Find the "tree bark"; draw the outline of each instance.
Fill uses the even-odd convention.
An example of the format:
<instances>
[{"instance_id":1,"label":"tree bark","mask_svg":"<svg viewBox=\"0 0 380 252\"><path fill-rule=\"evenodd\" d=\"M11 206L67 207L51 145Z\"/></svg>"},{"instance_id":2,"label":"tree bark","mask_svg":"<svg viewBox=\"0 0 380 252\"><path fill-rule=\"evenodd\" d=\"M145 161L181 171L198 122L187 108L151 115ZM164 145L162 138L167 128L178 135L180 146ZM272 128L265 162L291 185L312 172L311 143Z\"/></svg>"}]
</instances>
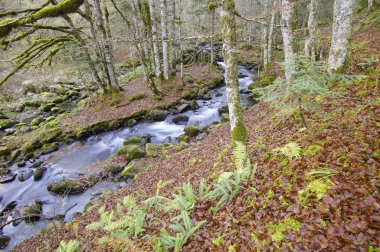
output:
<instances>
[{"instance_id":1,"label":"tree bark","mask_svg":"<svg viewBox=\"0 0 380 252\"><path fill-rule=\"evenodd\" d=\"M261 44L263 60L263 65L265 69L268 64L268 25L262 25L261 30ZM263 10L265 23L267 24L268 8L268 1L270 0L262 0L262 3L264 7Z\"/></svg>"},{"instance_id":2,"label":"tree bark","mask_svg":"<svg viewBox=\"0 0 380 252\"><path fill-rule=\"evenodd\" d=\"M102 10L101 9L99 0L93 0L93 4L95 17L95 22L98 30L100 34L101 44L100 44L104 54L105 62L108 75L107 77L109 82L108 85L110 87L118 87L116 75L114 70L112 58L112 52L110 42L107 35L106 29L104 23Z\"/></svg>"},{"instance_id":3,"label":"tree bark","mask_svg":"<svg viewBox=\"0 0 380 252\"><path fill-rule=\"evenodd\" d=\"M161 19L162 39L162 43L163 63L163 72L164 78L165 80L169 79L170 66L169 65L169 48L168 37L167 18L167 1L165 0L160 0Z\"/></svg>"},{"instance_id":4,"label":"tree bark","mask_svg":"<svg viewBox=\"0 0 380 252\"><path fill-rule=\"evenodd\" d=\"M155 12L155 0L149 0L150 4L150 11L152 23L151 32L152 32L153 46L153 51L155 66L155 72L156 76L161 77L162 74L161 69L160 54L158 42L157 29L157 20Z\"/></svg>"},{"instance_id":5,"label":"tree bark","mask_svg":"<svg viewBox=\"0 0 380 252\"><path fill-rule=\"evenodd\" d=\"M211 67L213 65L215 60L214 57L214 39L213 39L215 27L215 10L216 9L212 10L211 21L211 40L210 44L211 48L210 57L210 63Z\"/></svg>"},{"instance_id":6,"label":"tree bark","mask_svg":"<svg viewBox=\"0 0 380 252\"><path fill-rule=\"evenodd\" d=\"M292 18L293 12L292 3L288 0L282 0L282 24L281 28L283 40L284 53L285 59L285 75L287 83L289 84L291 80L293 74L293 70L292 66L294 65L293 44Z\"/></svg>"},{"instance_id":7,"label":"tree bark","mask_svg":"<svg viewBox=\"0 0 380 252\"><path fill-rule=\"evenodd\" d=\"M334 7L334 19L333 24L332 39L328 63L329 73L340 70L344 65L349 49L349 37L351 36L352 28L352 17L354 5L354 0L335 0Z\"/></svg>"},{"instance_id":8,"label":"tree bark","mask_svg":"<svg viewBox=\"0 0 380 252\"><path fill-rule=\"evenodd\" d=\"M267 60L269 64L271 63L272 59L272 52L273 36L274 26L276 14L275 8L277 3L276 4L276 0L274 0L272 6L271 17L269 27L268 41L267 56Z\"/></svg>"},{"instance_id":9,"label":"tree bark","mask_svg":"<svg viewBox=\"0 0 380 252\"><path fill-rule=\"evenodd\" d=\"M221 0L221 6L220 19L221 19L223 39L223 54L225 65L225 77L227 98L229 113L232 141L243 141L247 135L247 131L243 119L243 115L240 103L240 98L238 78L237 63L236 51L237 41L236 29L235 10L235 4L234 0Z\"/></svg>"},{"instance_id":10,"label":"tree bark","mask_svg":"<svg viewBox=\"0 0 380 252\"><path fill-rule=\"evenodd\" d=\"M316 38L317 26L316 13L318 2L318 0L311 0L309 6L309 13L307 30L307 36L308 36L305 41L305 47L304 52L305 50L305 55L309 57L313 60L315 60L316 56Z\"/></svg>"},{"instance_id":11,"label":"tree bark","mask_svg":"<svg viewBox=\"0 0 380 252\"><path fill-rule=\"evenodd\" d=\"M368 8L369 12L372 12L373 10L373 0L368 0Z\"/></svg>"},{"instance_id":12,"label":"tree bark","mask_svg":"<svg viewBox=\"0 0 380 252\"><path fill-rule=\"evenodd\" d=\"M175 1L177 0L172 0L172 10L171 29L170 48L171 49L170 54L170 60L171 68L172 70L176 70L176 30L175 22L176 18L176 5Z\"/></svg>"}]
</instances>

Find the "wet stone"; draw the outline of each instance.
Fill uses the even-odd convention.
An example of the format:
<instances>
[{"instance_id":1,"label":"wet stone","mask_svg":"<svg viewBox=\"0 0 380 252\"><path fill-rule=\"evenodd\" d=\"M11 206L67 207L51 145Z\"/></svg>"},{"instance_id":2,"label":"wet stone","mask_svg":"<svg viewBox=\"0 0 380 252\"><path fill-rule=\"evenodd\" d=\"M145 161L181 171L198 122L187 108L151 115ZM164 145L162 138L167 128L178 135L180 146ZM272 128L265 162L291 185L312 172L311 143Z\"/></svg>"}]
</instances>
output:
<instances>
[{"instance_id":1,"label":"wet stone","mask_svg":"<svg viewBox=\"0 0 380 252\"><path fill-rule=\"evenodd\" d=\"M18 177L18 179L20 182L24 182L25 181L31 177L33 176L34 172L35 171L28 169L30 170L27 170L21 171Z\"/></svg>"}]
</instances>

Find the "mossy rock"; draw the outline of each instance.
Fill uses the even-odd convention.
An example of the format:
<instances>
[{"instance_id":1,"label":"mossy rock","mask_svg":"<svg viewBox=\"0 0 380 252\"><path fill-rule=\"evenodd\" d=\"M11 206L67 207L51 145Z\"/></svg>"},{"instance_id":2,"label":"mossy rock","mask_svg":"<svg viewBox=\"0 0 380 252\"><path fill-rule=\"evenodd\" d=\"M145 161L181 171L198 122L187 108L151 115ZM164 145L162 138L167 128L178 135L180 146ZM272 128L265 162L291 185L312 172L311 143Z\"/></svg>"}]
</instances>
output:
<instances>
[{"instance_id":1,"label":"mossy rock","mask_svg":"<svg viewBox=\"0 0 380 252\"><path fill-rule=\"evenodd\" d=\"M12 154L11 152L10 158L12 161L17 160L15 159L21 155L21 150L19 149L15 149L17 150L12 151Z\"/></svg>"},{"instance_id":2,"label":"mossy rock","mask_svg":"<svg viewBox=\"0 0 380 252\"><path fill-rule=\"evenodd\" d=\"M59 104L57 103L62 103L63 102L63 98L60 96L56 96L52 101L52 103Z\"/></svg>"},{"instance_id":3,"label":"mossy rock","mask_svg":"<svg viewBox=\"0 0 380 252\"><path fill-rule=\"evenodd\" d=\"M144 157L145 155L145 151L141 146L137 145L128 145L123 147L123 152L125 153L125 157L126 159L131 161L132 160Z\"/></svg>"},{"instance_id":4,"label":"mossy rock","mask_svg":"<svg viewBox=\"0 0 380 252\"><path fill-rule=\"evenodd\" d=\"M31 121L31 126L38 126L43 122L43 118L39 117L36 118Z\"/></svg>"},{"instance_id":5,"label":"mossy rock","mask_svg":"<svg viewBox=\"0 0 380 252\"><path fill-rule=\"evenodd\" d=\"M30 169L22 171L21 171L19 175L18 176L18 180L21 182L23 182L27 180L33 176L34 175L34 171Z\"/></svg>"},{"instance_id":6,"label":"mossy rock","mask_svg":"<svg viewBox=\"0 0 380 252\"><path fill-rule=\"evenodd\" d=\"M69 179L65 179L52 183L47 186L47 190L55 194L61 195L66 194L73 194L83 192L87 187L87 183L83 181L79 180Z\"/></svg>"},{"instance_id":7,"label":"mossy rock","mask_svg":"<svg viewBox=\"0 0 380 252\"><path fill-rule=\"evenodd\" d=\"M50 116L46 118L46 122L49 122L54 120L56 118L54 116Z\"/></svg>"},{"instance_id":8,"label":"mossy rock","mask_svg":"<svg viewBox=\"0 0 380 252\"><path fill-rule=\"evenodd\" d=\"M153 119L151 120L159 121L164 120L168 114L168 111L162 110L151 110L153 111L149 112L149 118Z\"/></svg>"},{"instance_id":9,"label":"mossy rock","mask_svg":"<svg viewBox=\"0 0 380 252\"><path fill-rule=\"evenodd\" d=\"M46 103L48 104L41 105L39 109L40 111L45 112L49 112L52 108L56 106L55 103Z\"/></svg>"},{"instance_id":10,"label":"mossy rock","mask_svg":"<svg viewBox=\"0 0 380 252\"><path fill-rule=\"evenodd\" d=\"M32 165L31 168L36 168L40 166L43 162L40 160L35 161Z\"/></svg>"},{"instance_id":11,"label":"mossy rock","mask_svg":"<svg viewBox=\"0 0 380 252\"><path fill-rule=\"evenodd\" d=\"M23 213L22 216L26 222L31 223L29 222L33 222L37 220L41 217L42 211L42 203L38 201L35 202L29 205L25 208Z\"/></svg>"},{"instance_id":12,"label":"mossy rock","mask_svg":"<svg viewBox=\"0 0 380 252\"><path fill-rule=\"evenodd\" d=\"M200 108L199 107L199 105L196 100L191 100L189 104L190 108L193 110Z\"/></svg>"},{"instance_id":13,"label":"mossy rock","mask_svg":"<svg viewBox=\"0 0 380 252\"><path fill-rule=\"evenodd\" d=\"M58 145L57 143L53 143L51 144L47 144L43 145L42 150L42 154L47 154L55 151L58 150Z\"/></svg>"},{"instance_id":14,"label":"mossy rock","mask_svg":"<svg viewBox=\"0 0 380 252\"><path fill-rule=\"evenodd\" d=\"M222 112L221 117L222 122L225 122L229 121L229 114L227 113L223 113Z\"/></svg>"},{"instance_id":15,"label":"mossy rock","mask_svg":"<svg viewBox=\"0 0 380 252\"><path fill-rule=\"evenodd\" d=\"M54 113L58 113L61 109L58 107L53 107L53 109L52 107L50 111Z\"/></svg>"},{"instance_id":16,"label":"mossy rock","mask_svg":"<svg viewBox=\"0 0 380 252\"><path fill-rule=\"evenodd\" d=\"M38 181L41 180L44 174L44 172L48 169L45 167L40 167L36 169L34 173L34 181Z\"/></svg>"},{"instance_id":17,"label":"mossy rock","mask_svg":"<svg viewBox=\"0 0 380 252\"><path fill-rule=\"evenodd\" d=\"M138 144L142 144L144 140L141 137L135 136L131 138L124 141L123 144L124 145Z\"/></svg>"},{"instance_id":18,"label":"mossy rock","mask_svg":"<svg viewBox=\"0 0 380 252\"><path fill-rule=\"evenodd\" d=\"M189 136L185 134L183 134L179 136L178 139L179 142L183 142L188 143L189 141Z\"/></svg>"},{"instance_id":19,"label":"mossy rock","mask_svg":"<svg viewBox=\"0 0 380 252\"><path fill-rule=\"evenodd\" d=\"M187 133L185 134L191 137L193 137L197 135L200 131L200 130L197 126L191 125L187 126L184 128L184 132Z\"/></svg>"},{"instance_id":20,"label":"mossy rock","mask_svg":"<svg viewBox=\"0 0 380 252\"><path fill-rule=\"evenodd\" d=\"M76 97L79 96L79 92L74 90L72 90L68 92L67 96L70 98Z\"/></svg>"},{"instance_id":21,"label":"mossy rock","mask_svg":"<svg viewBox=\"0 0 380 252\"><path fill-rule=\"evenodd\" d=\"M36 139L29 141L23 144L21 148L21 150L24 155L30 153L35 150L41 147L43 145Z\"/></svg>"},{"instance_id":22,"label":"mossy rock","mask_svg":"<svg viewBox=\"0 0 380 252\"><path fill-rule=\"evenodd\" d=\"M0 112L0 119L10 119L5 115L3 114L5 113Z\"/></svg>"},{"instance_id":23,"label":"mossy rock","mask_svg":"<svg viewBox=\"0 0 380 252\"><path fill-rule=\"evenodd\" d=\"M56 141L59 136L61 136L62 132L62 130L59 126L54 128L45 129L40 132L39 133L39 137L42 143L50 143Z\"/></svg>"},{"instance_id":24,"label":"mossy rock","mask_svg":"<svg viewBox=\"0 0 380 252\"><path fill-rule=\"evenodd\" d=\"M135 177L135 175L141 170L135 166L131 164L130 164L126 166L122 172L122 176L126 178L131 178Z\"/></svg>"},{"instance_id":25,"label":"mossy rock","mask_svg":"<svg viewBox=\"0 0 380 252\"><path fill-rule=\"evenodd\" d=\"M0 130L3 130L11 127L17 123L13 121L8 119L0 119Z\"/></svg>"},{"instance_id":26,"label":"mossy rock","mask_svg":"<svg viewBox=\"0 0 380 252\"><path fill-rule=\"evenodd\" d=\"M181 122L185 122L189 121L189 117L185 115L177 115L179 116L175 116L172 120L173 123L177 124Z\"/></svg>"},{"instance_id":27,"label":"mossy rock","mask_svg":"<svg viewBox=\"0 0 380 252\"><path fill-rule=\"evenodd\" d=\"M5 249L8 245L9 244L11 239L9 238L11 237L0 235L0 250Z\"/></svg>"},{"instance_id":28,"label":"mossy rock","mask_svg":"<svg viewBox=\"0 0 380 252\"><path fill-rule=\"evenodd\" d=\"M8 155L10 152L8 148L4 146L1 146L0 149L0 157Z\"/></svg>"}]
</instances>

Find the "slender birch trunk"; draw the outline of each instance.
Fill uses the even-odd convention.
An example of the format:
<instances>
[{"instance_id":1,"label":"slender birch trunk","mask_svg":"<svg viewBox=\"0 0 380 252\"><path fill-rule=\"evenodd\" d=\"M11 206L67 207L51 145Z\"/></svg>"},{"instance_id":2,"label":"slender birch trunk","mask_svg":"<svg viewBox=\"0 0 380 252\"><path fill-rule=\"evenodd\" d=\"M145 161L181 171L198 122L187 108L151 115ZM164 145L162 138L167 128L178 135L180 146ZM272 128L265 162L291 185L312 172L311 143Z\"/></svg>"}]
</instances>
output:
<instances>
[{"instance_id":1,"label":"slender birch trunk","mask_svg":"<svg viewBox=\"0 0 380 252\"><path fill-rule=\"evenodd\" d=\"M237 42L235 12L235 0L221 0L221 5L220 20L222 25L223 43L223 55L225 64L225 68L226 78L225 76L227 99L228 105L232 139L233 142L238 141L243 141L247 135L247 131L243 119L243 115L240 103L240 98L238 78L237 63L236 50Z\"/></svg>"},{"instance_id":2,"label":"slender birch trunk","mask_svg":"<svg viewBox=\"0 0 380 252\"><path fill-rule=\"evenodd\" d=\"M172 10L171 29L170 48L171 49L170 54L170 59L171 69L174 70L175 70L176 66L176 29L175 23L176 17L176 5L175 1L177 0L172 0Z\"/></svg>"},{"instance_id":3,"label":"slender birch trunk","mask_svg":"<svg viewBox=\"0 0 380 252\"><path fill-rule=\"evenodd\" d=\"M93 0L95 18L95 22L99 31L101 38L101 47L103 50L108 76L107 76L109 81L108 85L111 87L117 87L117 80L115 72L113 66L112 57L112 53L111 49L110 42L108 39L106 29L104 23L102 11L101 9L99 0Z\"/></svg>"},{"instance_id":4,"label":"slender birch trunk","mask_svg":"<svg viewBox=\"0 0 380 252\"><path fill-rule=\"evenodd\" d=\"M332 39L328 63L329 67L329 72L337 71L343 67L349 50L349 37L351 36L352 28L352 17L354 6L354 0L335 0L334 7L334 19L333 24Z\"/></svg>"},{"instance_id":5,"label":"slender birch trunk","mask_svg":"<svg viewBox=\"0 0 380 252\"><path fill-rule=\"evenodd\" d=\"M285 75L287 83L290 83L293 73L292 65L293 66L294 65L293 46L293 34L291 22L292 21L293 9L290 0L282 0L282 28L281 26L282 33L284 50L285 62Z\"/></svg>"},{"instance_id":6,"label":"slender birch trunk","mask_svg":"<svg viewBox=\"0 0 380 252\"><path fill-rule=\"evenodd\" d=\"M180 74L181 84L184 85L184 76L183 78L184 72L183 53L183 48L182 41L180 41ZM179 22L178 26L179 32L179 38L182 38L182 23L181 19L182 15L182 6L181 1L183 0L179 0Z\"/></svg>"},{"instance_id":7,"label":"slender birch trunk","mask_svg":"<svg viewBox=\"0 0 380 252\"><path fill-rule=\"evenodd\" d=\"M317 26L316 13L318 2L318 0L311 0L309 6L309 13L307 30L307 36L308 36L305 41L305 47L304 52L305 50L305 55L309 57L313 60L315 60L316 56L316 38Z\"/></svg>"},{"instance_id":8,"label":"slender birch trunk","mask_svg":"<svg viewBox=\"0 0 380 252\"><path fill-rule=\"evenodd\" d=\"M162 43L163 63L163 72L165 80L169 79L169 74L170 70L169 63L169 47L168 38L167 19L167 1L165 0L160 0L161 18L162 39Z\"/></svg>"},{"instance_id":9,"label":"slender birch trunk","mask_svg":"<svg viewBox=\"0 0 380 252\"><path fill-rule=\"evenodd\" d=\"M263 65L265 69L268 63L268 25L262 25L261 30L261 44L263 59ZM263 3L264 7L263 11L265 16L264 17L265 23L267 23L268 7L268 1L270 0L262 0L262 5Z\"/></svg>"},{"instance_id":10,"label":"slender birch trunk","mask_svg":"<svg viewBox=\"0 0 380 252\"><path fill-rule=\"evenodd\" d=\"M211 21L211 50L210 63L211 67L213 65L215 60L214 57L214 40L213 35L214 37L215 23L215 10L216 9L212 10Z\"/></svg>"},{"instance_id":11,"label":"slender birch trunk","mask_svg":"<svg viewBox=\"0 0 380 252\"><path fill-rule=\"evenodd\" d=\"M368 0L368 8L369 12L372 12L373 10L373 0Z\"/></svg>"},{"instance_id":12,"label":"slender birch trunk","mask_svg":"<svg viewBox=\"0 0 380 252\"><path fill-rule=\"evenodd\" d=\"M161 71L160 54L158 42L157 29L157 20L155 12L155 0L150 0L150 11L152 23L151 29L153 42L153 51L155 66L155 72L156 76L161 77L162 73Z\"/></svg>"},{"instance_id":13,"label":"slender birch trunk","mask_svg":"<svg viewBox=\"0 0 380 252\"><path fill-rule=\"evenodd\" d=\"M276 1L277 0L274 0L272 6L271 17L269 27L268 41L267 52L267 60L269 64L271 63L272 59L272 53L273 35L275 21L276 13L275 9L277 4Z\"/></svg>"}]
</instances>

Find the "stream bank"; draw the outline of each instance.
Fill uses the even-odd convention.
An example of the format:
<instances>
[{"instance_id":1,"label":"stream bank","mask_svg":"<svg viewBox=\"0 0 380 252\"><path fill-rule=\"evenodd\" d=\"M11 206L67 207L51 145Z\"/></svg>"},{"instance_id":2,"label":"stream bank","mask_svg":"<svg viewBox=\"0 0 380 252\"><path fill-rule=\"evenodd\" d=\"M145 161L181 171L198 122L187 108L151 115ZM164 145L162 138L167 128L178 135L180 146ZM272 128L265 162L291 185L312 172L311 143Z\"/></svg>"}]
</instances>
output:
<instances>
[{"instance_id":1,"label":"stream bank","mask_svg":"<svg viewBox=\"0 0 380 252\"><path fill-rule=\"evenodd\" d=\"M0 209L4 209L7 205L14 206L3 214L3 222L11 220L22 214L29 205L37 201L42 203L42 213L44 217L34 222L34 228L24 221L15 226L7 225L2 230L2 235L11 239L6 249L34 234L35 230L41 230L49 221L57 216L63 216L63 221L69 221L75 215L84 211L86 204L91 200L101 199L104 190L109 189L113 190L125 186L129 180L115 182L107 176L99 181L81 184L71 194L63 193L57 196L47 190L47 186L58 181L75 179L74 181L87 179L89 174L103 174L98 163L105 161L122 147L125 140L138 136L146 139L151 144L174 143L179 136L183 134L186 126L191 125L201 129L221 121L225 112L226 101L225 86L221 85L205 93L202 99L195 99L196 107L186 103L178 105L168 113L152 119L148 117L135 123L135 125L108 132L103 133L92 136L83 141L77 141L61 147L56 151L41 156L37 159L26 161L21 168L16 165L10 168L13 174L18 176L12 183L0 184L0 192L2 196L0 203ZM251 106L253 102L247 89L252 82L252 73L248 68L239 66L239 81L243 107ZM38 181L34 181L30 171L36 173L39 167L44 167L43 176ZM29 178L21 181L18 179L21 174L27 174ZM223 68L223 63L218 64Z\"/></svg>"}]
</instances>

